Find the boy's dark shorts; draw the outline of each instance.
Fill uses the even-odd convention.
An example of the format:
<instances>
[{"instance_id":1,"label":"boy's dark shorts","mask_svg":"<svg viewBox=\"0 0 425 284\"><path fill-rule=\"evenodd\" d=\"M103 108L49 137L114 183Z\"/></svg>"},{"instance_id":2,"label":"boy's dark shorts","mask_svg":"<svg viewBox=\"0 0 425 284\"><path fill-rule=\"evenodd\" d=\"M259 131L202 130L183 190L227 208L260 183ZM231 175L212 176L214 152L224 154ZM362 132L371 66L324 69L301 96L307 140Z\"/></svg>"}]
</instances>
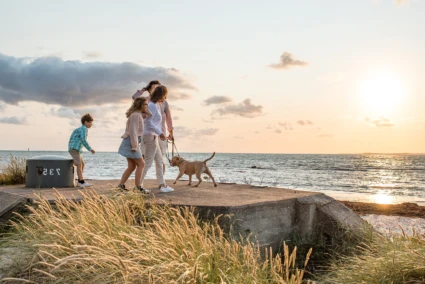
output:
<instances>
[{"instance_id":1,"label":"boy's dark shorts","mask_svg":"<svg viewBox=\"0 0 425 284\"><path fill-rule=\"evenodd\" d=\"M72 149L74 150L69 150L69 152L73 159L74 164L76 165L80 165L84 163L83 157L82 156L79 152L79 151Z\"/></svg>"}]
</instances>

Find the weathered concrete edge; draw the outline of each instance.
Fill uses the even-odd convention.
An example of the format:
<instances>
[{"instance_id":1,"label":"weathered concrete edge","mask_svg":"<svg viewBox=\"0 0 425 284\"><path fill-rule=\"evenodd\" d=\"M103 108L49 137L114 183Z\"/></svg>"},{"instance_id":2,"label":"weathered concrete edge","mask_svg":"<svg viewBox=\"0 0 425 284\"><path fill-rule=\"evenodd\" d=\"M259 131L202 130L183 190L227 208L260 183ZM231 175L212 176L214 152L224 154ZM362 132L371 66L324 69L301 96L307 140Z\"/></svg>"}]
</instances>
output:
<instances>
[{"instance_id":1,"label":"weathered concrete edge","mask_svg":"<svg viewBox=\"0 0 425 284\"><path fill-rule=\"evenodd\" d=\"M307 196L299 198L298 201L301 204L316 204L317 216L316 224L319 222L326 223L328 224L327 228L334 230L337 227L342 228L346 228L351 230L355 233L362 232L365 227L368 223L364 220L351 209L339 202L333 198L322 193L318 195ZM330 228L330 224L332 224L333 228Z\"/></svg>"},{"instance_id":2,"label":"weathered concrete edge","mask_svg":"<svg viewBox=\"0 0 425 284\"><path fill-rule=\"evenodd\" d=\"M0 210L0 223L1 225L6 224L13 214L16 212L18 213L24 210L26 205L29 203L29 200L30 199L4 192L0 192L1 203Z\"/></svg>"}]
</instances>

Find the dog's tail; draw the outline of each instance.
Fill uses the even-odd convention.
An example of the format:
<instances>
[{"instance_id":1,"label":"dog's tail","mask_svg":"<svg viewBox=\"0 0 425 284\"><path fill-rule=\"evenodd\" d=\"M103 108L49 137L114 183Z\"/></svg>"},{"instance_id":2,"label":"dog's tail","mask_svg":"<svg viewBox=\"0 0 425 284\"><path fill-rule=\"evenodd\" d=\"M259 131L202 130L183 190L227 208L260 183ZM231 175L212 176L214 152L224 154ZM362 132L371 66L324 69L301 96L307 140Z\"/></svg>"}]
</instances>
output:
<instances>
[{"instance_id":1,"label":"dog's tail","mask_svg":"<svg viewBox=\"0 0 425 284\"><path fill-rule=\"evenodd\" d=\"M205 163L213 158L215 154L215 152L213 152L212 156L209 158L203 161L203 163Z\"/></svg>"}]
</instances>

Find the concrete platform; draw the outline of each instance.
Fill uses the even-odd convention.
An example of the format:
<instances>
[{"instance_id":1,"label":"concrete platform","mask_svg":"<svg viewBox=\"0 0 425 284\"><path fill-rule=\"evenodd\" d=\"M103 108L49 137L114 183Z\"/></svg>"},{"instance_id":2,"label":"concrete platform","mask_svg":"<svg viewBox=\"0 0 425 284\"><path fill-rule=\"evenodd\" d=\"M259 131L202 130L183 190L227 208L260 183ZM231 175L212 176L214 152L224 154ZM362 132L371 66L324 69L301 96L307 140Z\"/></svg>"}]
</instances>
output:
<instances>
[{"instance_id":1,"label":"concrete platform","mask_svg":"<svg viewBox=\"0 0 425 284\"><path fill-rule=\"evenodd\" d=\"M365 223L361 218L350 209L332 198L321 193L285 189L232 184L220 184L215 188L212 183L204 182L197 188L188 186L186 181L180 181L174 186L170 180L166 182L176 190L170 193L160 193L155 180L149 180L145 182L145 187L152 190L152 194L148 198L155 198L161 202L167 202L174 206L192 206L196 208L197 212L202 219L211 219L220 214L228 215L232 218L221 218L220 225L225 231L235 236L246 236L250 235L258 241L260 247L272 247L276 251L280 246L282 241L294 238L309 239L317 232L317 227L322 227L321 232L331 238L334 232L342 228L347 228L355 232L360 232ZM36 195L41 195L53 203L55 202L55 191L51 189L26 188L22 185L0 187L0 193L12 195L22 202L26 201L32 202ZM118 184L118 180L92 180L93 187L90 187L101 195L112 196L116 191L112 188ZM78 201L83 198L78 188L57 188L59 192L68 199ZM0 217L6 213L0 209ZM127 182L127 187L131 187L131 182Z\"/></svg>"}]
</instances>

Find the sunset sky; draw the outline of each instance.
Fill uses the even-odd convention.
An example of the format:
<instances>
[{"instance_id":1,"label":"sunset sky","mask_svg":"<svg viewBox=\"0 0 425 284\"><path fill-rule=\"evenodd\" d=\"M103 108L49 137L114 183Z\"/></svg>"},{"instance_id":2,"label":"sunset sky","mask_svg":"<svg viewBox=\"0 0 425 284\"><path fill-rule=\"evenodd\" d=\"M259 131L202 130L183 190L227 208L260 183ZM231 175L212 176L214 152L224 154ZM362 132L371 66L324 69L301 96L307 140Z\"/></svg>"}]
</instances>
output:
<instances>
[{"instance_id":1,"label":"sunset sky","mask_svg":"<svg viewBox=\"0 0 425 284\"><path fill-rule=\"evenodd\" d=\"M151 80L158 79L170 89L168 99L174 119L176 143L180 152L293 153L424 153L425 141L425 0L395 1L388 0L322 1L229 1L124 1L44 1L0 0L0 150L67 150L68 139L73 129L79 126L81 115L89 111L96 121L89 132L89 142L96 151L117 151L126 123L125 111L132 104L131 95Z\"/></svg>"}]
</instances>

